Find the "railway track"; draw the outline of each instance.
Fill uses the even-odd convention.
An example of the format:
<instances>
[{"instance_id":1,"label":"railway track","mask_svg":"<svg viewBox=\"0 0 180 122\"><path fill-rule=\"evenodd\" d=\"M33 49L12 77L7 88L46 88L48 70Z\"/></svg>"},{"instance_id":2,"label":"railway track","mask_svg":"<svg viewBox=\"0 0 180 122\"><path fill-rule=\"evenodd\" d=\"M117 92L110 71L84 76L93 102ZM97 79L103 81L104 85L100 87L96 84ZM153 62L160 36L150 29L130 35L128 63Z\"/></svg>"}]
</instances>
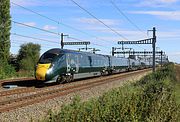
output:
<instances>
[{"instance_id":1,"label":"railway track","mask_svg":"<svg viewBox=\"0 0 180 122\"><path fill-rule=\"evenodd\" d=\"M32 77L30 78L22 78L10 79L0 80L0 85L4 83L15 82L27 81L31 81L36 79Z\"/></svg>"},{"instance_id":2,"label":"railway track","mask_svg":"<svg viewBox=\"0 0 180 122\"><path fill-rule=\"evenodd\" d=\"M32 94L25 96L20 97L7 100L1 100L0 103L0 112L4 112L12 110L18 108L30 105L44 101L50 99L57 97L63 96L71 93L79 91L97 86L111 82L119 80L121 80L130 76L132 77L137 75L138 74L146 72L144 71L149 71L149 69L145 69L147 70L143 70L131 72L119 74L112 76L108 76L99 78L92 80L93 81L88 80L84 83L72 85L75 83L69 83L67 86L63 87L59 87L67 84L63 84L54 86L46 87L41 89L29 88L26 89L26 88L14 90L12 90L0 92L0 96L7 96L17 94L27 93L34 92L34 94Z\"/></svg>"}]
</instances>

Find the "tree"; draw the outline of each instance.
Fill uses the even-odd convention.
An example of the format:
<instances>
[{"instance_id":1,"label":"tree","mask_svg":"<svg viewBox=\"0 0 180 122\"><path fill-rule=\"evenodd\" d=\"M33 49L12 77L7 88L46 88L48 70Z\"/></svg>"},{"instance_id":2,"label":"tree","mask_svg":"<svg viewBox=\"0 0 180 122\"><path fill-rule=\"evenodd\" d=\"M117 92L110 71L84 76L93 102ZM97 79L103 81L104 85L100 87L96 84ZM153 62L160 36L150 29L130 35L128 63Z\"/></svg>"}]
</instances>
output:
<instances>
[{"instance_id":1,"label":"tree","mask_svg":"<svg viewBox=\"0 0 180 122\"><path fill-rule=\"evenodd\" d=\"M40 54L40 50L41 46L38 44L29 43L21 45L18 55L17 59L19 64L19 68L25 70L32 70L30 71L34 70L34 68L39 58Z\"/></svg>"},{"instance_id":2,"label":"tree","mask_svg":"<svg viewBox=\"0 0 180 122\"><path fill-rule=\"evenodd\" d=\"M7 61L9 57L10 45L10 35L11 23L10 8L10 0L0 0L0 60Z\"/></svg>"}]
</instances>

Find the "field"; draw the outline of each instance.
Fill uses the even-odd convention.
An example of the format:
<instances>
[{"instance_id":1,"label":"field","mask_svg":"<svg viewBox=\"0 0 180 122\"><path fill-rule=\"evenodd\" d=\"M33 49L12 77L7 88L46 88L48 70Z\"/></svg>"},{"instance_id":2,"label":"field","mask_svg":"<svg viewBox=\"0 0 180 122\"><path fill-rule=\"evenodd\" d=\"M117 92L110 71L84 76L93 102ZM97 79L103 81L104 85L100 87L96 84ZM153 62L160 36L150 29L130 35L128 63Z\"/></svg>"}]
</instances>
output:
<instances>
[{"instance_id":1,"label":"field","mask_svg":"<svg viewBox=\"0 0 180 122\"><path fill-rule=\"evenodd\" d=\"M50 109L48 117L40 121L59 121L63 122L76 121L125 121L123 122L130 121L142 121L149 122L153 121L155 122L166 121L179 122L180 118L178 118L180 115L180 79L179 73L180 71L180 66L175 66L172 64L166 66L159 70L155 73L150 74L133 84L124 86L120 88L113 89L113 90L106 93L102 96L98 98L90 100L86 102L81 102L80 97L76 96L71 104L63 106L59 113L52 113Z\"/></svg>"}]
</instances>

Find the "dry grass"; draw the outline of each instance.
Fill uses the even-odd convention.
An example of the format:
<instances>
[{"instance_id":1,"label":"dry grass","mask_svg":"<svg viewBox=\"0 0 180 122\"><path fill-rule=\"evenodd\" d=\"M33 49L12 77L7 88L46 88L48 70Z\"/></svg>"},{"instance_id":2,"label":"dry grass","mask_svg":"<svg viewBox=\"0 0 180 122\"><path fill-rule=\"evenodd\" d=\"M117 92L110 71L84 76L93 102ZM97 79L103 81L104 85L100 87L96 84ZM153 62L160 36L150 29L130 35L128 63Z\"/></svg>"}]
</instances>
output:
<instances>
[{"instance_id":1,"label":"dry grass","mask_svg":"<svg viewBox=\"0 0 180 122\"><path fill-rule=\"evenodd\" d=\"M180 65L175 65L176 77L178 82L180 82Z\"/></svg>"}]
</instances>

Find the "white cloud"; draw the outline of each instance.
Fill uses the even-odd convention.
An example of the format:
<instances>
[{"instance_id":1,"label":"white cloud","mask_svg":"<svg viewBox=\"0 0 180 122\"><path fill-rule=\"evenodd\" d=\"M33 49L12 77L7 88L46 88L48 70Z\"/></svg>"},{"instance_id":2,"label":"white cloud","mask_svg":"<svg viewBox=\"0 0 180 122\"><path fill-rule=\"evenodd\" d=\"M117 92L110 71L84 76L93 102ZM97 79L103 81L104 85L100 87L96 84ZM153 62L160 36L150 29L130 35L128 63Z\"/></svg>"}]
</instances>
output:
<instances>
[{"instance_id":1,"label":"white cloud","mask_svg":"<svg viewBox=\"0 0 180 122\"><path fill-rule=\"evenodd\" d=\"M97 20L93 18L79 18L75 20L79 21L78 22L86 24L97 25L101 25L101 23ZM107 19L98 19L103 22L107 25L111 26L120 24L120 21L119 20Z\"/></svg>"},{"instance_id":2,"label":"white cloud","mask_svg":"<svg viewBox=\"0 0 180 122\"><path fill-rule=\"evenodd\" d=\"M41 5L39 4L41 3L36 0L9 0L12 2L22 6L34 6ZM13 4L12 4L13 6L15 5Z\"/></svg>"},{"instance_id":3,"label":"white cloud","mask_svg":"<svg viewBox=\"0 0 180 122\"><path fill-rule=\"evenodd\" d=\"M135 14L143 14L156 16L162 18L160 19L171 20L175 20L180 21L180 11L131 11L128 13Z\"/></svg>"},{"instance_id":4,"label":"white cloud","mask_svg":"<svg viewBox=\"0 0 180 122\"><path fill-rule=\"evenodd\" d=\"M23 24L31 26L34 26L32 27L36 26L36 23L34 22L24 22Z\"/></svg>"},{"instance_id":5,"label":"white cloud","mask_svg":"<svg viewBox=\"0 0 180 122\"><path fill-rule=\"evenodd\" d=\"M180 56L180 52L171 52L167 54L170 56Z\"/></svg>"},{"instance_id":6,"label":"white cloud","mask_svg":"<svg viewBox=\"0 0 180 122\"><path fill-rule=\"evenodd\" d=\"M57 28L57 27L49 25L46 25L42 28L45 30L56 30Z\"/></svg>"},{"instance_id":7,"label":"white cloud","mask_svg":"<svg viewBox=\"0 0 180 122\"><path fill-rule=\"evenodd\" d=\"M27 7L28 6L54 6L52 7L57 6L72 6L72 4L69 4L72 2L65 0L45 0L47 1L43 0L41 1L39 0L10 0L10 1L15 3L19 5ZM13 6L15 5L13 4L12 4Z\"/></svg>"},{"instance_id":8,"label":"white cloud","mask_svg":"<svg viewBox=\"0 0 180 122\"><path fill-rule=\"evenodd\" d=\"M21 27L24 27L26 25L35 27L36 25L36 23L34 22L23 22L25 23L21 23L25 25L17 24L17 25Z\"/></svg>"},{"instance_id":9,"label":"white cloud","mask_svg":"<svg viewBox=\"0 0 180 122\"><path fill-rule=\"evenodd\" d=\"M146 7L167 7L172 4L177 3L179 1L180 1L180 0L144 0L142 1L141 2L137 4L137 6Z\"/></svg>"},{"instance_id":10,"label":"white cloud","mask_svg":"<svg viewBox=\"0 0 180 122\"><path fill-rule=\"evenodd\" d=\"M180 52L178 51L174 52L168 52L167 54L169 58L169 60L175 62L180 63Z\"/></svg>"},{"instance_id":11,"label":"white cloud","mask_svg":"<svg viewBox=\"0 0 180 122\"><path fill-rule=\"evenodd\" d=\"M143 36L142 32L138 31L126 30L120 30L120 29L116 27L117 28L113 28L115 31L124 36L128 38L129 39L134 39L134 40L138 39L138 40L143 38L147 38L147 36L145 34L148 32L144 31L144 35ZM91 30L104 33L110 34L114 34L115 36L115 38L117 38L116 35L117 37L116 33L115 33L111 30L103 26L102 27L94 26L86 26L85 29L90 30Z\"/></svg>"},{"instance_id":12,"label":"white cloud","mask_svg":"<svg viewBox=\"0 0 180 122\"><path fill-rule=\"evenodd\" d=\"M173 38L180 38L180 34L179 36L180 30L173 30L171 31L161 31L156 34L158 34L158 38L161 38L165 39L168 38L166 39Z\"/></svg>"}]
</instances>

